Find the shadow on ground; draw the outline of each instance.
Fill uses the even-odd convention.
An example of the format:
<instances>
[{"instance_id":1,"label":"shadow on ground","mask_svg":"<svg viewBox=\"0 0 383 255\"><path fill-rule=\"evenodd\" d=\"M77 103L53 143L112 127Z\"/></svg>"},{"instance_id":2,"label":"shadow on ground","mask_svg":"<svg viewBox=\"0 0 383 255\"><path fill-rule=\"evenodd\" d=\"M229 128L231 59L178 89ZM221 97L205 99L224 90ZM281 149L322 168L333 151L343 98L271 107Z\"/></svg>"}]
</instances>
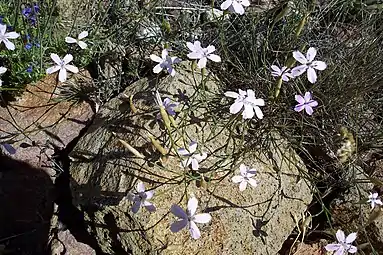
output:
<instances>
[{"instance_id":1,"label":"shadow on ground","mask_svg":"<svg viewBox=\"0 0 383 255\"><path fill-rule=\"evenodd\" d=\"M49 254L47 247L50 226L50 222L53 212L53 184L48 174L40 169L35 168L26 163L16 160L4 155L0 155L0 203L1 207L0 214L0 254L2 249L5 249L6 254Z\"/></svg>"}]
</instances>

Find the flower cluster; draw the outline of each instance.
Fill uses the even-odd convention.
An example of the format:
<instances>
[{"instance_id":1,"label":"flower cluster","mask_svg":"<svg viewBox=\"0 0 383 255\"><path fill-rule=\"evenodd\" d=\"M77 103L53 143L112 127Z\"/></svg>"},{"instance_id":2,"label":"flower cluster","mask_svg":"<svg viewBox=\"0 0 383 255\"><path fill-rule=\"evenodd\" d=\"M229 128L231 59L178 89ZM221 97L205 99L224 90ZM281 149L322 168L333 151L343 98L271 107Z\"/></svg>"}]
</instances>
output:
<instances>
[{"instance_id":1,"label":"flower cluster","mask_svg":"<svg viewBox=\"0 0 383 255\"><path fill-rule=\"evenodd\" d=\"M37 15L39 14L40 10L40 9L37 3L33 3L31 6L31 4L27 4L22 10L22 16L33 26L35 26L37 22Z\"/></svg>"},{"instance_id":2,"label":"flower cluster","mask_svg":"<svg viewBox=\"0 0 383 255\"><path fill-rule=\"evenodd\" d=\"M306 72L307 74L308 81L313 84L317 81L317 75L315 70L325 70L327 67L326 62L314 60L317 54L317 50L311 46L307 51L306 56L299 51L293 51L293 58L301 64L291 69L285 66L281 68L275 65L271 65L271 75L278 78L282 81L288 82L290 80L296 78ZM295 99L298 103L294 108L295 112L299 112L303 110L309 115L313 115L313 108L318 106L318 102L312 99L312 92L305 92L304 96L300 95L295 95Z\"/></svg>"},{"instance_id":3,"label":"flower cluster","mask_svg":"<svg viewBox=\"0 0 383 255\"><path fill-rule=\"evenodd\" d=\"M51 53L51 58L55 63L56 65L47 69L46 72L47 74L51 74L56 72L59 71L59 81L64 83L67 79L67 71L69 71L73 73L78 73L79 69L75 66L68 64L73 60L73 56L70 54L66 54L62 60L57 54ZM71 38L73 37L66 37L65 40L68 43L77 43L80 47L81 49L85 49L87 46L87 44L81 40L88 36L88 32L87 31L83 31L78 35L77 39Z\"/></svg>"}]
</instances>

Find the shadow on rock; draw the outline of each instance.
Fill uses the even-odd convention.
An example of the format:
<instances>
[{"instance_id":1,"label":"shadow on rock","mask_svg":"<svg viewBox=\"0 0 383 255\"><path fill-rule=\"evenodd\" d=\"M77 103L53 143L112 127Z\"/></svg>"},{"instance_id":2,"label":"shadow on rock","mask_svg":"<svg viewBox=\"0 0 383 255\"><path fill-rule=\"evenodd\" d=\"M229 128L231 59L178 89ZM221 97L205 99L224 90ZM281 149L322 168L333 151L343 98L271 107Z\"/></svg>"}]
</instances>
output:
<instances>
[{"instance_id":1,"label":"shadow on rock","mask_svg":"<svg viewBox=\"0 0 383 255\"><path fill-rule=\"evenodd\" d=\"M50 222L53 212L53 184L48 174L41 169L35 168L26 163L16 160L4 155L0 155L0 203L2 208L0 211L0 245L5 249L7 254L49 254L47 247L50 226Z\"/></svg>"}]
</instances>

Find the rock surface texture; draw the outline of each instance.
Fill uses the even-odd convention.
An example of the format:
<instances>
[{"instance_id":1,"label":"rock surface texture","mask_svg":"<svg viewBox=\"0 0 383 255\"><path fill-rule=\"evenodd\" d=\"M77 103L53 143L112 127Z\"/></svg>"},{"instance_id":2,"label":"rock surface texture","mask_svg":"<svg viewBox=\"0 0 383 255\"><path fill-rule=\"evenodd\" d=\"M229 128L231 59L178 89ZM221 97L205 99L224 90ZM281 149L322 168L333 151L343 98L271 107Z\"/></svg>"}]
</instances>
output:
<instances>
[{"instance_id":1,"label":"rock surface texture","mask_svg":"<svg viewBox=\"0 0 383 255\"><path fill-rule=\"evenodd\" d=\"M27 85L25 91L15 102L11 102L7 108L0 108L0 142L7 142L12 141L12 145L16 149L16 153L11 157L29 163L35 167L42 168L49 171L53 164L51 157L54 152L54 148L63 149L70 142L78 136L80 132L93 117L93 111L87 102L77 103L61 100L58 94L58 89L63 85L56 82L56 75L50 75L37 83ZM81 73L76 76L89 82L89 74L85 73Z\"/></svg>"},{"instance_id":2,"label":"rock surface texture","mask_svg":"<svg viewBox=\"0 0 383 255\"><path fill-rule=\"evenodd\" d=\"M246 131L237 132L244 127L241 119L231 118L228 112L228 103L219 89L214 76L210 74L201 75L198 70L191 71L189 63L178 67L176 77L143 79L128 87L120 98L112 99L100 109L88 131L80 140L70 156L72 160L70 171L72 176L71 187L75 204L84 208L97 208L86 212L86 220L89 224L88 231L95 235L102 250L107 254L263 254L276 254L295 226L292 215L300 216L312 199L310 189L304 179L299 177L306 169L300 159L288 145L274 133L273 139L258 147L246 147ZM198 224L201 232L201 238L197 240L192 239L186 228L173 234L168 227L177 219L168 211L174 203L185 209L188 199L194 195L200 202L196 213L211 213L212 219L209 224ZM175 121L178 128L171 127L171 139L162 122L155 119L158 112L153 93L157 87L163 99L167 97L180 103ZM148 190L152 190L156 193L150 201L157 207L156 212L150 213L143 208L135 215L131 210L131 203L125 197L127 192L134 189L138 180L142 181ZM201 162L199 170L195 171L180 166L180 162L187 158L179 158L175 149L187 146L192 141L198 142L198 151L207 153L207 158ZM239 175L239 166L242 163L257 170L257 187L248 186L243 193L230 179L235 175ZM158 140L169 152L168 157L162 157L150 142L149 134ZM117 140L123 139L145 157L137 157ZM132 105L126 98L133 95ZM170 150L172 142L175 146Z\"/></svg>"}]
</instances>

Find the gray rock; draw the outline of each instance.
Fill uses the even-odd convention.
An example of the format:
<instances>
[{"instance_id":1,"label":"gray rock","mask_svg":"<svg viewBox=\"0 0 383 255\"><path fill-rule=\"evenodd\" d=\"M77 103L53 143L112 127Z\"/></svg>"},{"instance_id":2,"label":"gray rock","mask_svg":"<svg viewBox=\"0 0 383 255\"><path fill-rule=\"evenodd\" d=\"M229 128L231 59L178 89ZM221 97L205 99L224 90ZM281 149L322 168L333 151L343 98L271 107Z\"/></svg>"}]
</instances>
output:
<instances>
[{"instance_id":1,"label":"gray rock","mask_svg":"<svg viewBox=\"0 0 383 255\"><path fill-rule=\"evenodd\" d=\"M162 80L157 77L150 79L143 79L126 88L124 97L134 95L133 104L139 110L133 114L126 99L115 98L101 108L86 135L82 137L71 155L73 161L70 170L72 177L71 187L76 205L97 205L98 211L86 215L86 220L92 222L90 230L97 238L103 251L110 254L123 251L135 254L263 254L276 254L295 226L292 215L298 216L305 211L312 198L309 186L304 179L299 177L307 171L300 159L284 140L274 134L259 148L246 146L242 141L242 134L236 134L236 128L242 128L241 120L235 121L229 114L222 99L223 95L214 76L206 73L203 78L197 70L191 72L190 63L177 66L177 75L173 78L169 76ZM176 121L179 133L173 128L171 135L178 149L193 140L199 143L198 149L208 154L207 159L201 162L199 172L194 172L180 167L180 161L173 149L168 157L161 157L154 149L148 138L149 134L153 135L164 147L169 148L171 143L168 135L155 119L158 110L154 102L153 91L157 87L163 97L168 96L174 101L183 99ZM178 204L185 209L188 198L193 195L199 200L198 212L209 212L213 220L208 224L200 224L201 238L193 241L187 229L175 234L170 231L169 226L176 219L168 212L172 204ZM136 215L130 211L131 204L124 197L128 191L135 187L137 179L143 181L148 189L153 189L156 193L151 200L157 208L156 213L149 213L142 208ZM255 188L249 187L241 193L237 184L231 183L231 177L239 174L239 166L242 163L257 169L256 179L259 185ZM118 142L117 137L127 142L145 156L143 159L136 157ZM193 180L201 178L201 172L205 179L202 186Z\"/></svg>"}]
</instances>

